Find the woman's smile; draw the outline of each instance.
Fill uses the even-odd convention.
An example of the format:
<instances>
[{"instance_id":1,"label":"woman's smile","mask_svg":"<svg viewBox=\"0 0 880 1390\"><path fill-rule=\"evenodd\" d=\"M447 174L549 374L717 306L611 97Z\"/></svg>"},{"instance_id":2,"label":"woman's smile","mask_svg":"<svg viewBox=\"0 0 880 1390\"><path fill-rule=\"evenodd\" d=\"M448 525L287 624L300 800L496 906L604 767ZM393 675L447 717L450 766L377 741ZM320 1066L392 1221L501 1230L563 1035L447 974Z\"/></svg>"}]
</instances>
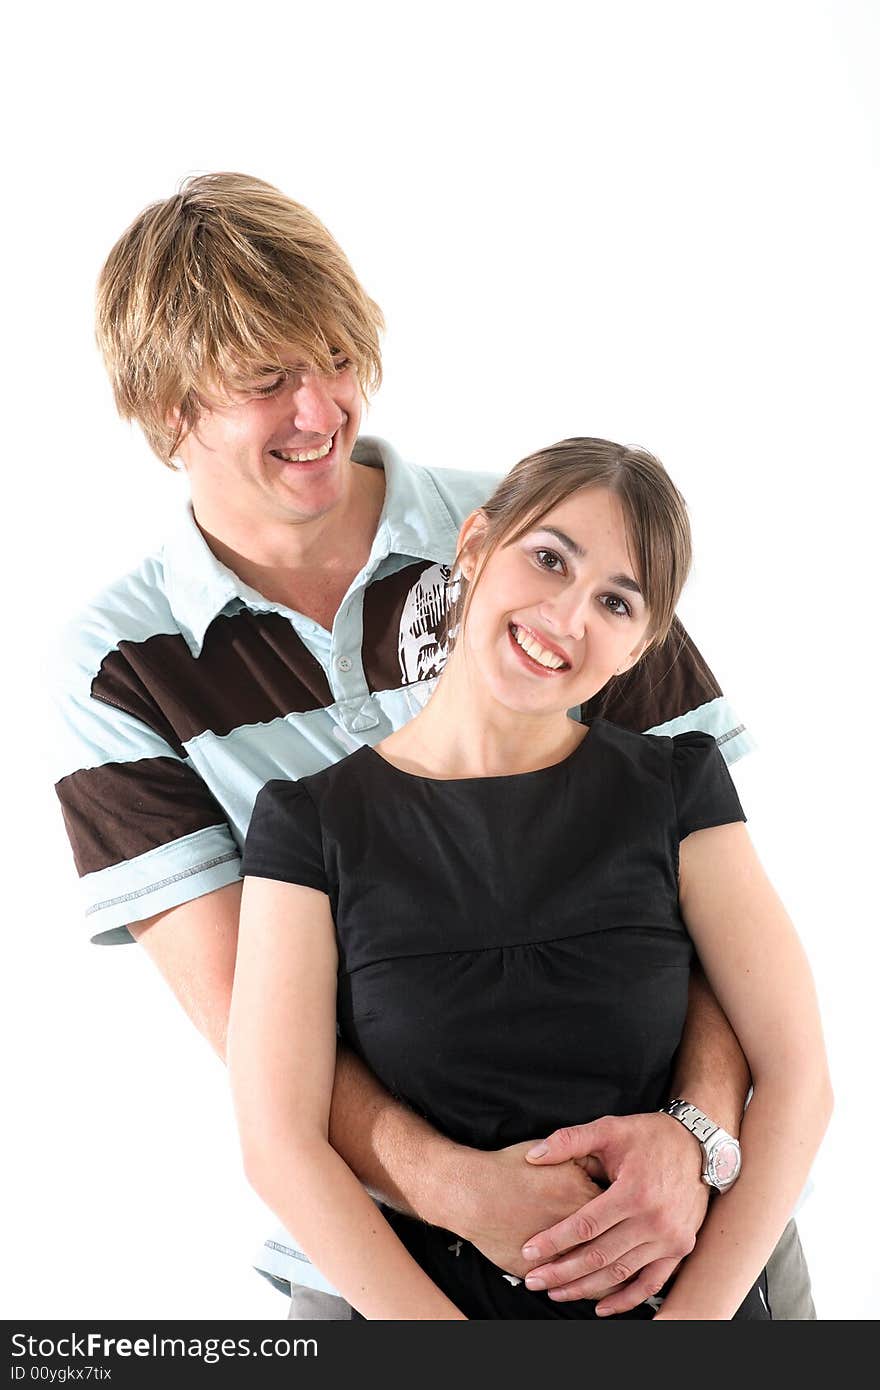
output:
<instances>
[{"instance_id":1,"label":"woman's smile","mask_svg":"<svg viewBox=\"0 0 880 1390\"><path fill-rule=\"evenodd\" d=\"M527 669L542 677L550 677L570 671L571 664L554 645L549 644L547 640L531 628L511 622L508 626L508 632L511 645L517 657Z\"/></svg>"}]
</instances>

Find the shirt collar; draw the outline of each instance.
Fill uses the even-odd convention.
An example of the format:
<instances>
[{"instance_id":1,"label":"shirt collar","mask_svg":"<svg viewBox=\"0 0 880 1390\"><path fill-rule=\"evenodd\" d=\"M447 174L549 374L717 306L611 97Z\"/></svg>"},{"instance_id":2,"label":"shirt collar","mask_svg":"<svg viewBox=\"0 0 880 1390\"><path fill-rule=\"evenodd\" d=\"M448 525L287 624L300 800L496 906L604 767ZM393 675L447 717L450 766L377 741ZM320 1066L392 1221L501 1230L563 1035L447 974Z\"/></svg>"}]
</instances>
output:
<instances>
[{"instance_id":1,"label":"shirt collar","mask_svg":"<svg viewBox=\"0 0 880 1390\"><path fill-rule=\"evenodd\" d=\"M394 554L449 564L455 552L460 525L443 500L430 473L403 460L387 442L376 437L361 436L356 443L351 456L357 462L368 466L384 468L386 478L385 500L367 566L367 577L386 556Z\"/></svg>"},{"instance_id":2,"label":"shirt collar","mask_svg":"<svg viewBox=\"0 0 880 1390\"><path fill-rule=\"evenodd\" d=\"M455 552L459 527L427 471L404 461L388 443L376 437L360 436L351 455L358 464L383 468L386 476L385 500L363 578L366 583L381 562L393 553L448 564ZM260 597L213 554L197 525L188 502L162 551L166 595L176 623L195 657L199 655L208 626L234 599L249 605Z\"/></svg>"}]
</instances>

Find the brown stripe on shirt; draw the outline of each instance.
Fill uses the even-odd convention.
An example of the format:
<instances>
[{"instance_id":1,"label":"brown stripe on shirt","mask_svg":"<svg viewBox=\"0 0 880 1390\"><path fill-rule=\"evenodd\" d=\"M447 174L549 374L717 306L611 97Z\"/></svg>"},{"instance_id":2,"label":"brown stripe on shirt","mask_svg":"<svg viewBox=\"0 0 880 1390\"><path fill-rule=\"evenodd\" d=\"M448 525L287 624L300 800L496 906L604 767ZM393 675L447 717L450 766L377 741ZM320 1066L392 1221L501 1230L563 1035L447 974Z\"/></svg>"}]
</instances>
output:
<instances>
[{"instance_id":1,"label":"brown stripe on shirt","mask_svg":"<svg viewBox=\"0 0 880 1390\"><path fill-rule=\"evenodd\" d=\"M222 737L241 725L264 723L285 715L324 708L334 702L323 668L305 646L288 619L279 613L254 613L246 609L235 615L217 618L209 625L199 657L194 657L182 635L157 635L140 642L121 641L118 649L105 658L90 688L93 697L132 715L162 737L179 755L185 755L183 744L207 730Z\"/></svg>"},{"instance_id":2,"label":"brown stripe on shirt","mask_svg":"<svg viewBox=\"0 0 880 1390\"><path fill-rule=\"evenodd\" d=\"M431 561L421 561L408 566L394 574L371 584L363 596L363 667L369 690L373 692L392 689L438 676L443 669L448 651L447 600L448 567Z\"/></svg>"},{"instance_id":3,"label":"brown stripe on shirt","mask_svg":"<svg viewBox=\"0 0 880 1390\"><path fill-rule=\"evenodd\" d=\"M79 875L95 872L148 852L198 830L227 824L226 816L202 780L189 765L171 757L158 757L79 770L55 784Z\"/></svg>"},{"instance_id":4,"label":"brown stripe on shirt","mask_svg":"<svg viewBox=\"0 0 880 1390\"><path fill-rule=\"evenodd\" d=\"M582 707L582 717L586 723L592 717L603 717L635 732L643 732L690 712L720 696L722 692L715 678L679 621L676 617L667 640L661 647L653 649L628 672L612 681Z\"/></svg>"}]
</instances>

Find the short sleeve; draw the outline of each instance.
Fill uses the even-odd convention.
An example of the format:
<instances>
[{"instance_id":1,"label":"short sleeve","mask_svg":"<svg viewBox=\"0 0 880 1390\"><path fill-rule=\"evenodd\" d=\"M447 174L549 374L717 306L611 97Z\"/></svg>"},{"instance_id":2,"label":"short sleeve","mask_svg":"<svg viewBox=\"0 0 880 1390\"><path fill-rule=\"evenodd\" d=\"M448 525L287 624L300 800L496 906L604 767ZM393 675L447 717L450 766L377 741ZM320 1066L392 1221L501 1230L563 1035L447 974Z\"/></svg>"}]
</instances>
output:
<instances>
[{"instance_id":1,"label":"short sleeve","mask_svg":"<svg viewBox=\"0 0 880 1390\"><path fill-rule=\"evenodd\" d=\"M240 848L227 815L193 765L158 708L147 699L106 620L89 610L56 633L47 669L55 712L49 743L50 766L80 882L89 934L100 945L130 943L134 940L127 926L234 883L239 880Z\"/></svg>"},{"instance_id":2,"label":"short sleeve","mask_svg":"<svg viewBox=\"0 0 880 1390\"><path fill-rule=\"evenodd\" d=\"M673 737L672 778L679 841L696 830L747 820L726 764L713 736L702 732L687 732Z\"/></svg>"},{"instance_id":3,"label":"short sleeve","mask_svg":"<svg viewBox=\"0 0 880 1390\"><path fill-rule=\"evenodd\" d=\"M267 783L258 794L247 834L241 871L243 875L277 880L303 885L327 893L328 887L324 865L321 828L317 810L307 791L296 781L274 780Z\"/></svg>"}]
</instances>

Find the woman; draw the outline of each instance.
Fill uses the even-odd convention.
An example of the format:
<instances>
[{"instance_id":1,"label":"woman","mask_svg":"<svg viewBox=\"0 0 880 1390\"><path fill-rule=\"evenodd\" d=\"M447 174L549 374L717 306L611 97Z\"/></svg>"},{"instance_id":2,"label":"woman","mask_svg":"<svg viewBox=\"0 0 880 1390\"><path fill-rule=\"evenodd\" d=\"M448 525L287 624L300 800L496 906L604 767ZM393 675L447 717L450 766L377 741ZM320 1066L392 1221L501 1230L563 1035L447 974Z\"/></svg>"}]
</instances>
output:
<instances>
[{"instance_id":1,"label":"woman","mask_svg":"<svg viewBox=\"0 0 880 1390\"><path fill-rule=\"evenodd\" d=\"M457 565L466 590L453 652L428 706L403 729L311 778L267 784L257 801L245 852L245 884L230 1034L230 1064L246 1167L253 1184L354 1308L367 1319L592 1318L594 1303L558 1301L512 1280L451 1234L376 1207L327 1140L337 1029L389 1088L456 1141L493 1150L604 1114L641 1112L662 1106L685 1015L692 943L749 1059L755 1088L742 1128L743 1176L712 1206L698 1241L656 1316L667 1319L768 1317L759 1289L763 1266L793 1208L828 1118L830 1092L813 985L797 939L750 846L737 796L712 737L693 732L670 739L634 734L597 719L588 729L567 716L667 636L691 557L685 504L652 456L599 440L569 440L522 461L462 528ZM654 1317L646 1304L626 1316Z\"/></svg>"}]
</instances>

